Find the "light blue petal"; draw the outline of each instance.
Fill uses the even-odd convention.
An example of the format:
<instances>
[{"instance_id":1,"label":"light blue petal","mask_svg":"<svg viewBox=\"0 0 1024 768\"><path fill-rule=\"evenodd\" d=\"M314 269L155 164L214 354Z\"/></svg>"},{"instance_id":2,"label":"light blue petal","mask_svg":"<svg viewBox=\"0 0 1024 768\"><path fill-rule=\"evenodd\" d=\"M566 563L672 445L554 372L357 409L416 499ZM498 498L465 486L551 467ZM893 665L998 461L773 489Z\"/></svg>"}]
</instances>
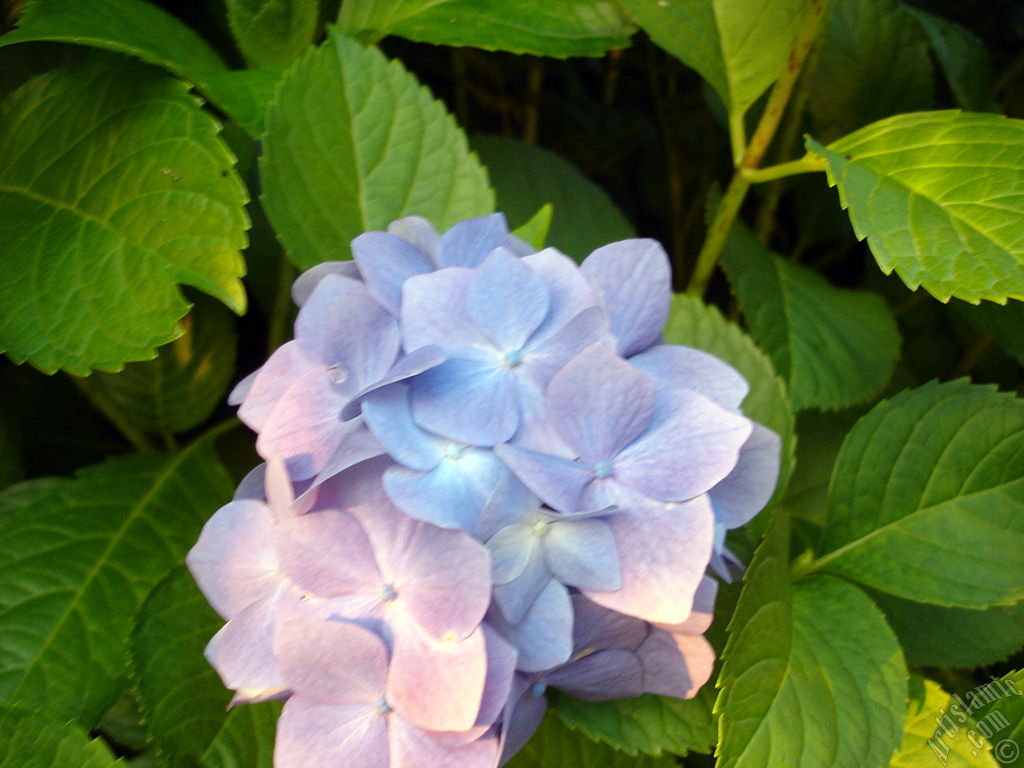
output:
<instances>
[{"instance_id":1,"label":"light blue petal","mask_svg":"<svg viewBox=\"0 0 1024 768\"><path fill-rule=\"evenodd\" d=\"M554 578L564 584L582 589L613 591L619 589L622 583L618 552L614 536L608 523L599 519L590 518L550 522L542 540L546 562Z\"/></svg>"},{"instance_id":2,"label":"light blue petal","mask_svg":"<svg viewBox=\"0 0 1024 768\"><path fill-rule=\"evenodd\" d=\"M537 551L541 546L540 540L530 525L514 525L503 528L485 543L491 553L492 577L495 586L505 585L522 575L531 559L537 555Z\"/></svg>"},{"instance_id":3,"label":"light blue petal","mask_svg":"<svg viewBox=\"0 0 1024 768\"><path fill-rule=\"evenodd\" d=\"M700 350L676 345L663 344L655 346L630 358L629 362L646 375L658 390L673 388L687 389L703 394L729 410L738 411L749 390L748 382L736 369L714 356Z\"/></svg>"},{"instance_id":4,"label":"light blue petal","mask_svg":"<svg viewBox=\"0 0 1024 768\"><path fill-rule=\"evenodd\" d=\"M575 461L561 457L540 453L513 445L496 445L494 451L519 479L543 501L550 506L562 512L571 513L577 511L580 498L585 487L594 480L594 474L592 470Z\"/></svg>"},{"instance_id":5,"label":"light blue petal","mask_svg":"<svg viewBox=\"0 0 1024 768\"><path fill-rule=\"evenodd\" d=\"M510 624L517 624L522 621L538 597L551 581L551 575L547 568L543 554L539 547L530 550L530 556L521 574L511 582L501 585L495 585L493 591L494 601L499 608L503 618Z\"/></svg>"},{"instance_id":6,"label":"light blue petal","mask_svg":"<svg viewBox=\"0 0 1024 768\"><path fill-rule=\"evenodd\" d=\"M508 250L500 248L489 254L479 267L466 295L466 305L469 316L475 324L501 352L518 352L547 315L550 302L549 292L542 279ZM518 365L518 359L509 365Z\"/></svg>"},{"instance_id":7,"label":"light blue petal","mask_svg":"<svg viewBox=\"0 0 1024 768\"><path fill-rule=\"evenodd\" d=\"M391 313L397 315L400 309L403 283L412 276L434 271L429 257L403 238L386 232L373 231L361 234L352 241L351 246L354 258L372 296Z\"/></svg>"},{"instance_id":8,"label":"light blue petal","mask_svg":"<svg viewBox=\"0 0 1024 768\"><path fill-rule=\"evenodd\" d=\"M455 224L442 236L438 245L436 255L438 266L442 268L458 266L476 268L493 249L506 245L509 232L506 220L503 214L495 213L487 216L470 219Z\"/></svg>"},{"instance_id":9,"label":"light blue petal","mask_svg":"<svg viewBox=\"0 0 1024 768\"><path fill-rule=\"evenodd\" d=\"M489 617L499 631L519 649L518 670L525 672L538 672L551 669L567 661L572 651L572 636L573 618L572 605L567 589L556 581L549 581L537 597L528 611L518 623L512 624L504 622L492 611Z\"/></svg>"},{"instance_id":10,"label":"light blue petal","mask_svg":"<svg viewBox=\"0 0 1024 768\"><path fill-rule=\"evenodd\" d=\"M413 420L407 385L400 383L373 392L364 398L362 408L363 415L369 427L383 444L388 452L395 460L409 468L420 471L429 471L438 465L444 457L445 447L449 442L430 433L420 427Z\"/></svg>"}]
</instances>

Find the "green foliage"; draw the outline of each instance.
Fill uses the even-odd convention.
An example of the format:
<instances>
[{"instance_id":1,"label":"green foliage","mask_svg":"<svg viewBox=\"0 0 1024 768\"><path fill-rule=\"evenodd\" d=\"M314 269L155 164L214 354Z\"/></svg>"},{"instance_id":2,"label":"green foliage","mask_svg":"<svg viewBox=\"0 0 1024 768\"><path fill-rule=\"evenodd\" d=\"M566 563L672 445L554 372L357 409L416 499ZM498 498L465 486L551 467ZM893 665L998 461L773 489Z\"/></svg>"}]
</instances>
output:
<instances>
[{"instance_id":1,"label":"green foliage","mask_svg":"<svg viewBox=\"0 0 1024 768\"><path fill-rule=\"evenodd\" d=\"M132 645L133 668L146 721L154 742L165 756L169 767L202 766L269 766L273 751L274 731L279 705L265 704L227 709L232 696L202 655L206 644L224 622L209 606L187 570L182 567L175 570L151 594L139 614Z\"/></svg>"},{"instance_id":2,"label":"green foliage","mask_svg":"<svg viewBox=\"0 0 1024 768\"><path fill-rule=\"evenodd\" d=\"M185 332L172 343L160 348L157 358L151 361L129 364L118 374L93 373L92 382L120 412L127 414L134 425L147 432L168 435L192 429L206 420L224 398L234 372L236 339L231 315L219 305L201 300L181 322Z\"/></svg>"},{"instance_id":3,"label":"green foliage","mask_svg":"<svg viewBox=\"0 0 1024 768\"><path fill-rule=\"evenodd\" d=\"M976 609L1024 600L1020 574L1024 569L1024 471L1020 460L1024 447L1024 404L1012 395L997 393L994 388L959 382L931 384L901 394L875 407L849 434L838 457L829 494L828 507L817 568L840 574L885 592L914 601Z\"/></svg>"},{"instance_id":4,"label":"green foliage","mask_svg":"<svg viewBox=\"0 0 1024 768\"><path fill-rule=\"evenodd\" d=\"M365 230L381 229L394 220L413 213L426 217L442 230L463 219L493 211L493 195L484 169L468 149L465 136L440 104L401 65L336 33L287 73L268 112L260 169L264 189L263 204L291 260L303 269L321 262L350 258L349 242Z\"/></svg>"},{"instance_id":5,"label":"green foliage","mask_svg":"<svg viewBox=\"0 0 1024 768\"><path fill-rule=\"evenodd\" d=\"M595 702L584 702L568 696L559 696L554 710L566 725L592 739L609 745L620 752L631 755L643 754L658 757L664 752L685 756L689 751L708 752L716 739L716 724L712 714L713 694L709 686L704 686L693 699L683 700L650 694L646 694L638 698Z\"/></svg>"},{"instance_id":6,"label":"green foliage","mask_svg":"<svg viewBox=\"0 0 1024 768\"><path fill-rule=\"evenodd\" d=\"M950 694L932 681L913 675L910 679L910 698L903 727L904 731L901 747L889 763L890 768L930 768L938 762L948 768L996 768L999 764L988 750L977 751L963 733L958 738L938 740L936 722L942 719L951 702ZM947 744L950 748L948 752L943 748Z\"/></svg>"},{"instance_id":7,"label":"green foliage","mask_svg":"<svg viewBox=\"0 0 1024 768\"><path fill-rule=\"evenodd\" d=\"M993 756L999 765L1020 768L1024 765L1024 757L1021 746L1024 742L1024 671L1018 670L1007 674L998 680L990 677L982 691L975 690L979 695L972 699L969 692L963 695L972 709L971 717L976 727L967 731L966 740L976 747L980 741L986 750L991 748Z\"/></svg>"},{"instance_id":8,"label":"green foliage","mask_svg":"<svg viewBox=\"0 0 1024 768\"><path fill-rule=\"evenodd\" d=\"M610 49L626 47L633 30L615 3L607 0L517 0L511 3L494 0L364 0L360 2L342 3L339 25L343 32L366 42L375 42L387 35L396 35L420 42L471 47L557 57L599 55Z\"/></svg>"},{"instance_id":9,"label":"green foliage","mask_svg":"<svg viewBox=\"0 0 1024 768\"><path fill-rule=\"evenodd\" d=\"M761 245L744 228L734 228L723 252L722 263L753 332L769 355L774 367L787 383L793 408L841 408L861 402L878 393L890 378L899 355L900 340L895 321L882 298L874 293L835 288L816 272L771 253Z\"/></svg>"},{"instance_id":10,"label":"green foliage","mask_svg":"<svg viewBox=\"0 0 1024 768\"><path fill-rule=\"evenodd\" d=\"M471 145L486 166L495 190L497 210L504 212L513 228L526 220L535 212L537 199L553 205L552 220L546 243L580 261L603 244L637 236L634 229L604 191L566 161L553 152L506 137L477 135L471 138Z\"/></svg>"},{"instance_id":11,"label":"green foliage","mask_svg":"<svg viewBox=\"0 0 1024 768\"><path fill-rule=\"evenodd\" d=\"M1024 646L1024 603L978 610L922 604L902 599L883 593L876 593L873 598L886 615L903 648L908 664L915 666L970 667L988 665L1005 659Z\"/></svg>"},{"instance_id":12,"label":"green foliage","mask_svg":"<svg viewBox=\"0 0 1024 768\"><path fill-rule=\"evenodd\" d=\"M118 764L108 746L98 739L91 739L81 727L72 722L63 722L47 713L31 711L0 705L0 768L66 768L70 766L77 768L112 768Z\"/></svg>"},{"instance_id":13,"label":"green foliage","mask_svg":"<svg viewBox=\"0 0 1024 768\"><path fill-rule=\"evenodd\" d=\"M809 138L808 148L827 160L830 184L838 186L843 206L847 208L858 237L867 240L883 273L895 271L912 290L920 286L943 302L954 296L976 304L981 298L1005 304L1006 298L1024 298L1024 237L1020 225L1020 212L1024 205L1024 122L999 116L948 111L901 115L875 123L825 147Z\"/></svg>"},{"instance_id":14,"label":"green foliage","mask_svg":"<svg viewBox=\"0 0 1024 768\"><path fill-rule=\"evenodd\" d=\"M774 498L779 498L784 490L792 471L795 440L793 413L784 382L777 376L770 360L754 342L734 324L726 321L718 309L692 297L677 293L673 298L669 318L663 333L667 342L698 348L715 355L729 363L745 377L750 385L750 390L742 405L743 412L751 418L775 431L783 439L779 481Z\"/></svg>"},{"instance_id":15,"label":"green foliage","mask_svg":"<svg viewBox=\"0 0 1024 768\"><path fill-rule=\"evenodd\" d=\"M906 669L899 646L881 613L858 588L833 578L814 578L791 585L788 567L788 525L785 516L777 513L745 577L746 583L730 625L730 635L718 684L721 690L716 710L720 715L719 767L785 765L863 767L884 765L899 742L903 707L906 696Z\"/></svg>"},{"instance_id":16,"label":"green foliage","mask_svg":"<svg viewBox=\"0 0 1024 768\"><path fill-rule=\"evenodd\" d=\"M782 73L807 0L666 0L662 3L643 0L620 0L627 13L657 44L695 70L712 85L732 115L742 115Z\"/></svg>"},{"instance_id":17,"label":"green foliage","mask_svg":"<svg viewBox=\"0 0 1024 768\"><path fill-rule=\"evenodd\" d=\"M182 334L178 322L188 309L176 283L187 283L215 296L240 313L245 310L240 249L246 245L245 187L233 172L234 158L217 135L217 127L183 85L154 70L98 53L82 68L56 70L31 80L8 98L0 123L0 235L8 277L0 286L0 347L18 362L27 360L48 373L60 368L83 375L91 369L118 370L124 362L152 358L155 347Z\"/></svg>"},{"instance_id":18,"label":"green foliage","mask_svg":"<svg viewBox=\"0 0 1024 768\"><path fill-rule=\"evenodd\" d=\"M288 63L299 57L312 42L317 29L319 18L319 4L314 0L227 0L227 14L232 33L246 59L256 65Z\"/></svg>"},{"instance_id":19,"label":"green foliage","mask_svg":"<svg viewBox=\"0 0 1024 768\"><path fill-rule=\"evenodd\" d=\"M507 764L509 768L671 768L677 762L669 755L658 757L647 755L633 757L588 739L577 732L569 730L553 714L548 714L537 732L520 752Z\"/></svg>"},{"instance_id":20,"label":"green foliage","mask_svg":"<svg viewBox=\"0 0 1024 768\"><path fill-rule=\"evenodd\" d=\"M830 14L821 47L820 59L815 73L809 107L816 136L826 143L867 124L898 113L929 109L934 107L934 74L928 51L928 40L920 27L897 0L832 0Z\"/></svg>"},{"instance_id":21,"label":"green foliage","mask_svg":"<svg viewBox=\"0 0 1024 768\"><path fill-rule=\"evenodd\" d=\"M75 719L88 728L95 724L102 712L118 698L129 671L126 642L135 612L153 586L176 564L182 562L210 511L230 498L231 485L208 442L199 442L176 456L128 456L82 470L76 478L50 483L45 494L34 492L20 498L25 504L0 530L0 573L4 573L0 598L0 700L33 708L45 708L63 720ZM19 492L17 485L6 494Z\"/></svg>"}]
</instances>

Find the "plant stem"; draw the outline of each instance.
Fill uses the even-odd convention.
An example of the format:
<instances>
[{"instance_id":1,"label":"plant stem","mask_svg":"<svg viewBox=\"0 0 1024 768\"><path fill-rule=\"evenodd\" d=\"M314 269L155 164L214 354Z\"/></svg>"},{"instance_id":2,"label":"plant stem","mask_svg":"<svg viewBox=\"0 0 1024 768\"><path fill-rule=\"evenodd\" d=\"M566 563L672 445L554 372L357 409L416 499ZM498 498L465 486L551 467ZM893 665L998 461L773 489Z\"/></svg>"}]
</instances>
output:
<instances>
[{"instance_id":1,"label":"plant stem","mask_svg":"<svg viewBox=\"0 0 1024 768\"><path fill-rule=\"evenodd\" d=\"M802 67L815 40L829 0L811 0L795 37L785 69L773 88L760 121L736 167L736 171L716 214L697 260L688 288L688 294L702 296L713 273L733 222L738 214L751 182L745 175L758 167L775 133L800 74Z\"/></svg>"},{"instance_id":2,"label":"plant stem","mask_svg":"<svg viewBox=\"0 0 1024 768\"><path fill-rule=\"evenodd\" d=\"M145 453L152 453L157 450L155 446L140 429L134 426L113 400L90 377L71 376L72 381L87 398L111 423L138 452Z\"/></svg>"},{"instance_id":3,"label":"plant stem","mask_svg":"<svg viewBox=\"0 0 1024 768\"><path fill-rule=\"evenodd\" d=\"M268 358L283 343L287 332L286 328L291 306L291 286L296 276L296 269L281 250L277 289L269 325L267 351Z\"/></svg>"},{"instance_id":4,"label":"plant stem","mask_svg":"<svg viewBox=\"0 0 1024 768\"><path fill-rule=\"evenodd\" d=\"M803 173L824 171L827 167L826 160L809 153L802 158L762 169L741 167L738 172L751 183L761 183L781 179L786 177Z\"/></svg>"}]
</instances>

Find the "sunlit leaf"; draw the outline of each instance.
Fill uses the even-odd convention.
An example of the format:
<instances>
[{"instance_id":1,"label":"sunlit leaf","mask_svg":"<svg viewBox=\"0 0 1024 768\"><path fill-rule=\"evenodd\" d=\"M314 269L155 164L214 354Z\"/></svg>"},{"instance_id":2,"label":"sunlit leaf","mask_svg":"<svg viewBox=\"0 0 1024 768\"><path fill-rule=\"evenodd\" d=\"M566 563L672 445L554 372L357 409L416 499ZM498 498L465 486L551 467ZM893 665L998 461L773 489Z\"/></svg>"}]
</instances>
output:
<instances>
[{"instance_id":1,"label":"sunlit leaf","mask_svg":"<svg viewBox=\"0 0 1024 768\"><path fill-rule=\"evenodd\" d=\"M556 57L599 55L610 49L626 47L634 30L615 2L608 0L523 0L499 3L474 0L362 0L343 4L339 20L341 30L366 42L374 42L387 35L396 35L420 42L481 48Z\"/></svg>"},{"instance_id":2,"label":"sunlit leaf","mask_svg":"<svg viewBox=\"0 0 1024 768\"><path fill-rule=\"evenodd\" d=\"M0 283L0 347L18 362L28 361L48 373L60 368L83 375L91 369L118 370L124 362L152 358L156 346L181 335L178 322L188 309L177 283L192 285L216 297L236 311L243 312L247 302L240 278L245 268L240 252L247 242L246 189L234 171L234 157L217 135L218 127L183 83L155 70L109 54L95 53L83 67L56 70L31 80L6 100L0 119L0 255L4 259L6 279Z\"/></svg>"},{"instance_id":3,"label":"sunlit leaf","mask_svg":"<svg viewBox=\"0 0 1024 768\"><path fill-rule=\"evenodd\" d=\"M646 754L636 757L590 740L577 731L567 729L554 715L549 713L534 736L507 764L509 768L670 768L676 765L675 759L669 756L654 757Z\"/></svg>"},{"instance_id":4,"label":"sunlit leaf","mask_svg":"<svg viewBox=\"0 0 1024 768\"><path fill-rule=\"evenodd\" d=\"M486 171L468 149L465 136L441 104L399 64L336 33L288 72L268 113L260 165L264 207L292 261L302 269L327 260L350 259L349 242L364 231L383 229L392 221L412 213L428 218L441 232L460 220L495 210Z\"/></svg>"},{"instance_id":5,"label":"sunlit leaf","mask_svg":"<svg viewBox=\"0 0 1024 768\"><path fill-rule=\"evenodd\" d=\"M553 207L551 224L546 243L579 260L602 245L636 236L634 229L604 191L563 158L552 152L509 137L475 135L470 143L487 167L495 190L497 209L505 213L511 226L517 226L534 214L538 202L550 203Z\"/></svg>"},{"instance_id":6,"label":"sunlit leaf","mask_svg":"<svg viewBox=\"0 0 1024 768\"><path fill-rule=\"evenodd\" d=\"M858 237L867 240L881 269L887 274L894 270L912 290L920 285L943 302L954 296L973 303L986 299L1002 303L1008 298L1024 298L1024 164L1024 122L993 115L947 111L901 115L874 123L825 147L809 138L808 148L827 160L829 183L838 186L843 207L847 208Z\"/></svg>"},{"instance_id":7,"label":"sunlit leaf","mask_svg":"<svg viewBox=\"0 0 1024 768\"><path fill-rule=\"evenodd\" d=\"M54 482L45 495L35 494L0 530L0 700L35 708L45 708L64 720L75 719L89 728L123 691L128 670L128 637L134 615L151 588L176 564L182 562L208 515L231 496L231 483L205 440L174 456L133 456L116 459L82 470L76 478ZM16 485L7 494L19 492Z\"/></svg>"},{"instance_id":8,"label":"sunlit leaf","mask_svg":"<svg viewBox=\"0 0 1024 768\"><path fill-rule=\"evenodd\" d=\"M1024 600L1024 480L1024 404L1014 396L962 381L943 384L930 383L880 404L860 420L845 440L835 466L817 569L834 572L896 596L937 605L981 608Z\"/></svg>"},{"instance_id":9,"label":"sunlit leaf","mask_svg":"<svg viewBox=\"0 0 1024 768\"><path fill-rule=\"evenodd\" d=\"M742 114L783 72L807 0L624 0L620 0L628 15L661 47L701 74L714 88L732 113Z\"/></svg>"}]
</instances>

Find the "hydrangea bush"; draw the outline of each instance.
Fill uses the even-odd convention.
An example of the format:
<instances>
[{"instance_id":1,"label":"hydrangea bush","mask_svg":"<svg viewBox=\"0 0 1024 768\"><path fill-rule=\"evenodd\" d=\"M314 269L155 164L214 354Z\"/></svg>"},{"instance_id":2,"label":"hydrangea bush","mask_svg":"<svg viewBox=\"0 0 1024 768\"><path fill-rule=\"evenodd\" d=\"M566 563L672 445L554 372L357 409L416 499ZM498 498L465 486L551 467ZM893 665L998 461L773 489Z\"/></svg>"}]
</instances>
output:
<instances>
[{"instance_id":1,"label":"hydrangea bush","mask_svg":"<svg viewBox=\"0 0 1024 768\"><path fill-rule=\"evenodd\" d=\"M300 277L292 291L300 304L294 337L231 393L243 421L258 432L257 447L265 461L207 524L187 563L206 596L226 621L205 652L238 703L287 698L276 738L275 765L492 766L511 757L541 723L548 685L594 701L652 693L689 699L710 676L715 652L701 635L711 619L717 581L704 574L712 560L726 579L724 531L744 524L769 501L778 476L781 440L739 411L749 386L737 370L701 350L665 343L661 333L672 301L668 256L654 241L629 240L602 246L578 264L552 247L537 252L509 233L501 213L457 223L441 237L424 218L409 217L353 240L354 262L328 262Z\"/></svg>"},{"instance_id":2,"label":"hydrangea bush","mask_svg":"<svg viewBox=\"0 0 1024 768\"><path fill-rule=\"evenodd\" d=\"M308 0L25 0L0 5L0 633L0 764L46 768L889 768L1024 765L1024 428L1024 84L1019 53L1024 10L1012 0Z\"/></svg>"}]
</instances>

